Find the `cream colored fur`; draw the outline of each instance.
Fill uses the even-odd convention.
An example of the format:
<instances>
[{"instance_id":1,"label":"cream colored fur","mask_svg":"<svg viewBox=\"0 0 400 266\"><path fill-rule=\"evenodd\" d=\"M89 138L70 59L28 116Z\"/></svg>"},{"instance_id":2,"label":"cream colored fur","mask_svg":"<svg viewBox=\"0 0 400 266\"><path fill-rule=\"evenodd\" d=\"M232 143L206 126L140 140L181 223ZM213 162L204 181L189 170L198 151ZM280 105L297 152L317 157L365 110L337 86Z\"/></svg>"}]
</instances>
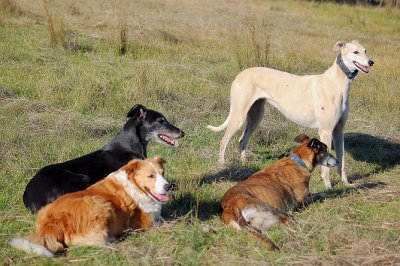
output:
<instances>
[{"instance_id":1,"label":"cream colored fur","mask_svg":"<svg viewBox=\"0 0 400 266\"><path fill-rule=\"evenodd\" d=\"M246 149L249 138L263 117L264 111L264 105L266 101L275 107L289 119L302 126L313 128L317 128L321 139L330 149L333 141L337 157L339 161L338 171L344 184L349 184L345 170L344 157L344 137L343 132L349 110L349 92L353 79L348 79L337 64L335 59L333 64L324 74L300 76L273 69L259 67L247 69L238 74L231 87L230 106L230 112L225 122L220 127L206 126L213 131L227 130L220 143L220 154L219 161L223 164L226 147L230 139L246 120L246 128L240 139L240 148L242 161L246 160ZM349 43L338 41L334 47L334 51L341 51L343 61L350 71L361 70L354 64L354 61L368 68L373 63L366 54L365 48L356 41ZM328 167L322 167L321 175L325 183L326 188L331 188Z\"/></svg>"}]
</instances>

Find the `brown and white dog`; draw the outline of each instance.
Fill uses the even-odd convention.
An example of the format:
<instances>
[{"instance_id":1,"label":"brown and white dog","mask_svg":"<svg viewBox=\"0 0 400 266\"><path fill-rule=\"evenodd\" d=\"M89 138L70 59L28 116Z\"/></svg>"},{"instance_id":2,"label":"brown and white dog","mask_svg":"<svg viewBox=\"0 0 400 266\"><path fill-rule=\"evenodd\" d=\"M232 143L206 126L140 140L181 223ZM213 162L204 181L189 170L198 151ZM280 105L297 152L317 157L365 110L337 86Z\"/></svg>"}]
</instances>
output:
<instances>
[{"instance_id":1,"label":"brown and white dog","mask_svg":"<svg viewBox=\"0 0 400 266\"><path fill-rule=\"evenodd\" d=\"M171 186L165 178L163 166L165 162L160 156L143 160L136 159L131 161L120 169L110 174L104 179L92 185L85 190L67 194L62 196L52 203L44 207L39 211L36 224L36 233L23 239L15 238L9 243L14 247L26 252L44 256L53 257L55 252L63 250L65 246L100 246L114 240L126 230L131 228L144 230L149 228L160 221L161 203L168 201L167 193Z\"/></svg>"},{"instance_id":2,"label":"brown and white dog","mask_svg":"<svg viewBox=\"0 0 400 266\"><path fill-rule=\"evenodd\" d=\"M243 229L262 239L266 244L267 248L274 250L279 250L263 233L267 228L280 222L287 224L292 224L293 222L285 212L307 203L315 200L319 195L309 196L309 182L312 171L317 164L321 164L325 166L332 167L337 165L337 160L329 153L326 145L315 138L311 139L307 136L303 134L296 137L295 141L303 144L290 151L290 156L281 159L269 167L261 170L251 176L246 180L229 189L225 194L222 200L221 205L223 209L222 218L224 222L235 229L239 230Z\"/></svg>"}]
</instances>

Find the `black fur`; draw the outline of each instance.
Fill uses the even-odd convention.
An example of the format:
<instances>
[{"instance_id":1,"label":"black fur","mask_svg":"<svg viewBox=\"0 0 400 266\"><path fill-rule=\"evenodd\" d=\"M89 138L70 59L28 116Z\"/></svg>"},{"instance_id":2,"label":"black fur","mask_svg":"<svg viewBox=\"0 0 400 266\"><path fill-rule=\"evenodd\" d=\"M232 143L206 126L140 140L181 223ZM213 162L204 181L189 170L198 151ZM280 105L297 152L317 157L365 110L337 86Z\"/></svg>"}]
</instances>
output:
<instances>
[{"instance_id":1,"label":"black fur","mask_svg":"<svg viewBox=\"0 0 400 266\"><path fill-rule=\"evenodd\" d=\"M161 113L148 109L141 105L134 105L126 116L130 118L126 123L121 131L106 145L102 148L89 154L66 162L50 165L43 168L38 172L28 184L23 195L23 199L25 206L35 212L47 204L52 202L64 194L86 189L88 187L124 165L132 159L138 158L142 159L148 157L146 152L148 141L152 140L172 146L171 140L179 138L184 136L184 132L169 123ZM170 143L160 138L160 133L164 138L169 137Z\"/></svg>"}]
</instances>

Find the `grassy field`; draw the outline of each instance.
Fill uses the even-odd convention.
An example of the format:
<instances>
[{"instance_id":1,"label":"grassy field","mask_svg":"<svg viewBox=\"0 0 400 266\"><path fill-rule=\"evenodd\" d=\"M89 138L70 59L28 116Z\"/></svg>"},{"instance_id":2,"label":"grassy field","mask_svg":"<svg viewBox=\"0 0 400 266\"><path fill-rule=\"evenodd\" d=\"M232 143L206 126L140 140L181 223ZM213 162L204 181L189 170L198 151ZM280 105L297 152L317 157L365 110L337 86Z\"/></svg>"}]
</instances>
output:
<instances>
[{"instance_id":1,"label":"grassy field","mask_svg":"<svg viewBox=\"0 0 400 266\"><path fill-rule=\"evenodd\" d=\"M217 264L221 265L238 264L400 264L400 250L400 10L377 7L371 8L302 1L208 1L148 0L134 1L48 1L0 0L0 262L7 264L62 264L67 263L90 264ZM299 132L317 137L317 131L299 127L268 105L263 121L251 139L248 150L249 162L243 165L239 164L238 135L233 138L227 150L228 166L222 167L217 162L219 141L223 134L209 131L204 126L221 124L228 114L230 83L243 68L260 65L268 66L301 75L323 73L337 58L331 47L339 40L349 41L357 39L364 45L375 64L368 75L359 74L351 88L350 113L345 132L345 143L347 171L354 188L343 187L336 172L332 174L334 189L325 191L319 168L312 175L311 192L328 192L327 199L292 213L297 224L289 228L278 226L270 229L268 235L282 250L277 253L267 251L261 243L246 233L233 231L224 225L218 214L220 200L228 188L286 155L296 145L292 140ZM14 236L24 236L33 232L36 216L27 211L22 202L22 194L27 183L41 167L73 158L100 148L116 134L125 122L127 111L137 102L164 113L168 120L187 132L176 150L153 142L148 147L149 156L159 155L166 159L166 177L178 185L163 210L164 225L144 233L132 232L124 239L103 248L73 247L51 260L25 254L10 247L7 242Z\"/></svg>"}]
</instances>

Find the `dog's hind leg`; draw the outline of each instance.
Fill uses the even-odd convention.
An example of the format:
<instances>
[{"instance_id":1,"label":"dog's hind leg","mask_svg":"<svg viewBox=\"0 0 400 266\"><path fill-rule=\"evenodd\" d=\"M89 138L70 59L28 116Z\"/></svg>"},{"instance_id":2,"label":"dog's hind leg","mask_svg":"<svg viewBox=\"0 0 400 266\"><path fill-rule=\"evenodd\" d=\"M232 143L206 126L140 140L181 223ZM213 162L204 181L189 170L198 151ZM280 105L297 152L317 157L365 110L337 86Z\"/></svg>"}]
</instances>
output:
<instances>
[{"instance_id":1,"label":"dog's hind leg","mask_svg":"<svg viewBox=\"0 0 400 266\"><path fill-rule=\"evenodd\" d=\"M229 115L230 119L228 123L226 131L220 143L220 156L219 160L220 164L224 164L225 159L224 161L225 152L227 145L229 142L231 138L240 128L243 124L246 118L247 113L250 108L250 106L248 102L241 100L240 100L231 107L231 112Z\"/></svg>"},{"instance_id":2,"label":"dog's hind leg","mask_svg":"<svg viewBox=\"0 0 400 266\"><path fill-rule=\"evenodd\" d=\"M257 99L253 104L247 114L246 125L246 127L239 141L240 145L241 161L245 163L246 157L246 148L250 137L261 121L263 117L264 113L265 99Z\"/></svg>"},{"instance_id":3,"label":"dog's hind leg","mask_svg":"<svg viewBox=\"0 0 400 266\"><path fill-rule=\"evenodd\" d=\"M248 203L241 210L241 216L243 221L241 221L243 228L262 240L266 244L267 248L271 250L278 251L279 249L275 246L271 240L266 237L263 233L270 227L276 224L281 223L288 225L293 225L294 223L292 219L285 213L262 202L254 198L253 202Z\"/></svg>"},{"instance_id":4,"label":"dog's hind leg","mask_svg":"<svg viewBox=\"0 0 400 266\"><path fill-rule=\"evenodd\" d=\"M249 218L252 219L254 218L252 213L248 218L248 208L246 211L246 206L245 202L240 202L240 201L233 205L223 211L222 218L226 224L227 224L232 228L236 230L246 230L254 236L261 240L265 244L267 249L277 251L279 250L270 239L263 234L263 230L259 226L259 224L254 225L252 220L248 220ZM245 213L246 217L242 214L242 206ZM245 204L243 207L243 203ZM278 221L278 219L275 220ZM255 204L250 204L253 205Z\"/></svg>"},{"instance_id":5,"label":"dog's hind leg","mask_svg":"<svg viewBox=\"0 0 400 266\"><path fill-rule=\"evenodd\" d=\"M279 251L279 248L275 246L275 244L267 237L261 232L252 228L247 227L246 230L250 232L252 235L256 237L262 241L263 241L266 246L267 249L270 250L275 251Z\"/></svg>"}]
</instances>

